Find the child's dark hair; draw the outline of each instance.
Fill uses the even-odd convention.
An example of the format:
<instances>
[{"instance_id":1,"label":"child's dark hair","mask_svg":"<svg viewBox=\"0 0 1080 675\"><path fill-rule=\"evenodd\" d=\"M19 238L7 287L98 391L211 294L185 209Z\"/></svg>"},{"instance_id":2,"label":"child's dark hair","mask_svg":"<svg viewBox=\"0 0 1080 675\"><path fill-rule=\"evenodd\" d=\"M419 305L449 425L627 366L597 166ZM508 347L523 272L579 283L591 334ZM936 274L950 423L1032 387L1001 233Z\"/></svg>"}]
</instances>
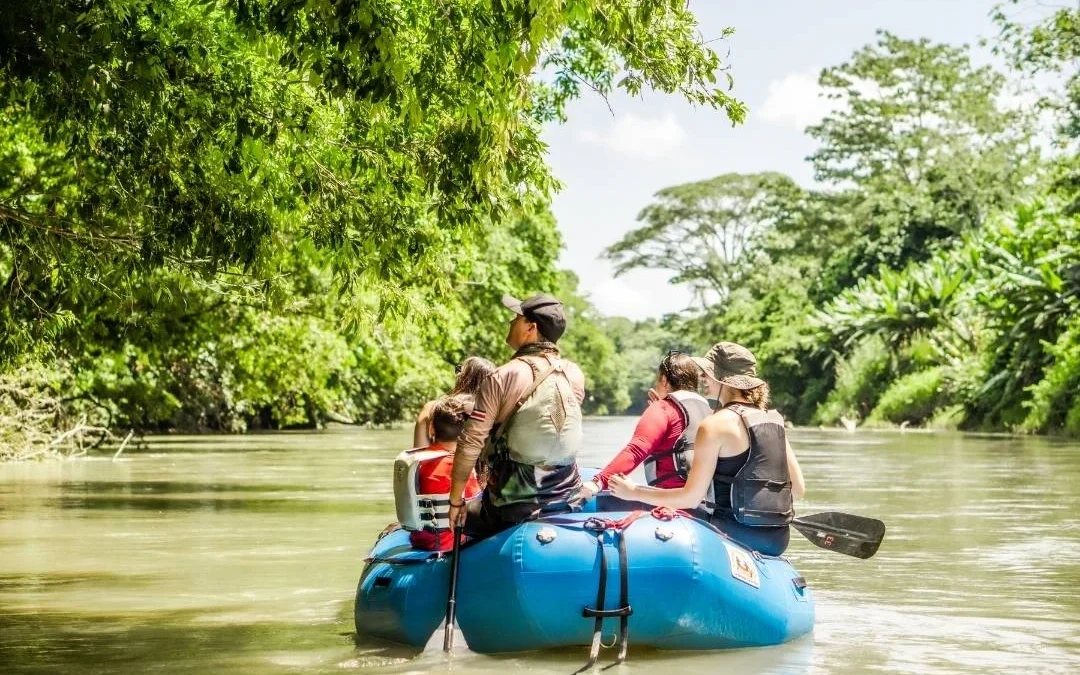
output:
<instances>
[{"instance_id":1,"label":"child's dark hair","mask_svg":"<svg viewBox=\"0 0 1080 675\"><path fill-rule=\"evenodd\" d=\"M436 400L431 412L431 417L434 429L434 442L453 442L457 441L472 406L469 398L462 396L446 396Z\"/></svg>"}]
</instances>

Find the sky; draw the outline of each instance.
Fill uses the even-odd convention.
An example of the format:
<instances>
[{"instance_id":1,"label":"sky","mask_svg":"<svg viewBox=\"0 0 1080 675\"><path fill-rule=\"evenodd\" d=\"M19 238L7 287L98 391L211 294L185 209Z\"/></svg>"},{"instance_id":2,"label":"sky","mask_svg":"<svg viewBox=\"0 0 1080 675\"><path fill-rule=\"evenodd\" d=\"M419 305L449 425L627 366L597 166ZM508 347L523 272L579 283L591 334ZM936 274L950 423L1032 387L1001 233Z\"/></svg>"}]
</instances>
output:
<instances>
[{"instance_id":1,"label":"sky","mask_svg":"<svg viewBox=\"0 0 1080 675\"><path fill-rule=\"evenodd\" d=\"M749 106L748 120L734 129L723 112L690 106L678 97L646 92L636 99L617 93L607 103L591 92L569 106L567 123L550 125L545 131L551 166L564 187L554 198L552 207L565 241L559 265L578 274L583 291L602 313L640 319L682 310L691 302L687 289L667 284L670 273L661 270L635 271L615 278L610 264L600 259L601 252L637 226L636 216L660 188L732 172L780 171L806 186L813 185L812 169L804 160L817 146L802 130L828 112L827 102L818 97L817 78L821 68L845 62L858 48L875 41L877 29L885 29L903 38L927 38L941 43L972 45L977 63L992 59L978 39L997 34L989 14L998 0L768 0L732 2L698 0L690 2L706 38L718 37L726 26L735 27L735 35L711 45L723 58L736 82L731 93Z\"/></svg>"}]
</instances>

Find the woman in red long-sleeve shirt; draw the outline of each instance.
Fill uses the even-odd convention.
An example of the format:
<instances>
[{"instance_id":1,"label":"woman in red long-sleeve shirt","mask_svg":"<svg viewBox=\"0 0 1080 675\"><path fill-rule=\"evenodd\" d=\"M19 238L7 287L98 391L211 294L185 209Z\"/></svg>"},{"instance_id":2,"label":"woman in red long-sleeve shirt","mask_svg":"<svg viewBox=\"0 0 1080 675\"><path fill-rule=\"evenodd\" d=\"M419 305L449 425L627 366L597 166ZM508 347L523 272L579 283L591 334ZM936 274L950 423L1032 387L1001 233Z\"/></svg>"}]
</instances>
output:
<instances>
[{"instance_id":1,"label":"woman in red long-sleeve shirt","mask_svg":"<svg viewBox=\"0 0 1080 675\"><path fill-rule=\"evenodd\" d=\"M582 496L586 499L607 486L610 477L617 474L628 474L644 462L648 484L660 488L680 487L684 485L692 459L694 439L698 425L711 411L706 399L697 393L698 385L702 370L692 357L673 351L660 364L654 389L650 391L651 402L640 418L630 441L591 481L584 483Z\"/></svg>"}]
</instances>

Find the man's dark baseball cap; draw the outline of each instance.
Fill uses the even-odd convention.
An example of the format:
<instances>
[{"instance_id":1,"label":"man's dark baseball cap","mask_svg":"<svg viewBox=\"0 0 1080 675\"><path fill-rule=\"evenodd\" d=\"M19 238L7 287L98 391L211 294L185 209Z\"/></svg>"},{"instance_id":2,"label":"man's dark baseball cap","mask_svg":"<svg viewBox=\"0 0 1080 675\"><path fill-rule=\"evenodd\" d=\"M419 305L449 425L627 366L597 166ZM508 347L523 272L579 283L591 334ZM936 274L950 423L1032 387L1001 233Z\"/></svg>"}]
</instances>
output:
<instances>
[{"instance_id":1,"label":"man's dark baseball cap","mask_svg":"<svg viewBox=\"0 0 1080 675\"><path fill-rule=\"evenodd\" d=\"M566 319L561 302L552 295L540 293L522 301L508 295L503 295L502 302L504 306L517 314L524 316L529 321L536 324L541 335L546 339L556 343L566 330Z\"/></svg>"}]
</instances>

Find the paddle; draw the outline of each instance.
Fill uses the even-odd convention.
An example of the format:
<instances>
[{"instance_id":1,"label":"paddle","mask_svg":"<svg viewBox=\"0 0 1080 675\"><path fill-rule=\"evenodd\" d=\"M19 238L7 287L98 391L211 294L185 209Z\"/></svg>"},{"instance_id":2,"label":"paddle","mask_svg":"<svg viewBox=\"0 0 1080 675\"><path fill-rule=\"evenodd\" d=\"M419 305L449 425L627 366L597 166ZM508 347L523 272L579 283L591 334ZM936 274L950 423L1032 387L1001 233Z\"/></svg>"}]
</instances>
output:
<instances>
[{"instance_id":1,"label":"paddle","mask_svg":"<svg viewBox=\"0 0 1080 675\"><path fill-rule=\"evenodd\" d=\"M867 559L874 555L881 544L885 531L885 524L880 520L836 512L826 512L793 519L791 525L816 546L862 559Z\"/></svg>"},{"instance_id":2,"label":"paddle","mask_svg":"<svg viewBox=\"0 0 1080 675\"><path fill-rule=\"evenodd\" d=\"M456 525L453 530L454 534L454 539L452 552L451 573L445 620L445 628L443 646L443 652L450 652L453 646L454 638L454 630L456 618L456 602L457 584L460 562L461 541L463 530L462 525Z\"/></svg>"}]
</instances>

